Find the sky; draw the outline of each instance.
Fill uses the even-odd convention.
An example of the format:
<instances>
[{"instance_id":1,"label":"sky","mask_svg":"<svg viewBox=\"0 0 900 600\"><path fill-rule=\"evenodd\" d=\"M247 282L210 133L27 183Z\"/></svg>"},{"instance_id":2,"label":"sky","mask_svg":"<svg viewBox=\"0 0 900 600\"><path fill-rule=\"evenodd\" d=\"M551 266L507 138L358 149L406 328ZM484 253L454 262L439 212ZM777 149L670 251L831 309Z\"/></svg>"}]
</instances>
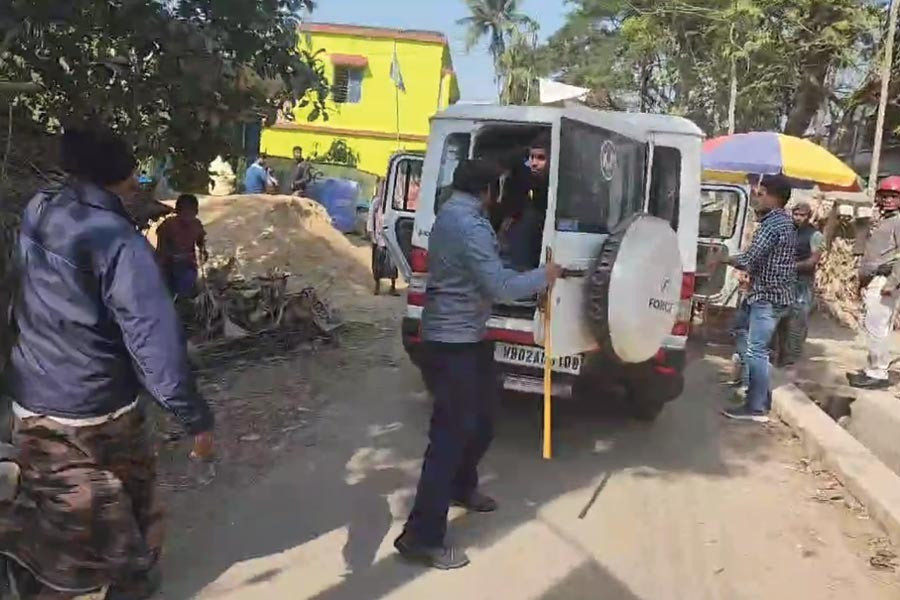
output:
<instances>
[{"instance_id":1,"label":"sky","mask_svg":"<svg viewBox=\"0 0 900 600\"><path fill-rule=\"evenodd\" d=\"M317 7L311 16L312 21L405 29L422 29L443 32L450 42L452 57L459 82L462 101L494 101L497 95L494 82L492 60L487 50L486 42L467 53L465 49L465 28L456 24L457 20L469 15L464 0L317 0ZM540 23L540 37L545 40L563 25L567 11L565 0L522 0L520 10Z\"/></svg>"}]
</instances>

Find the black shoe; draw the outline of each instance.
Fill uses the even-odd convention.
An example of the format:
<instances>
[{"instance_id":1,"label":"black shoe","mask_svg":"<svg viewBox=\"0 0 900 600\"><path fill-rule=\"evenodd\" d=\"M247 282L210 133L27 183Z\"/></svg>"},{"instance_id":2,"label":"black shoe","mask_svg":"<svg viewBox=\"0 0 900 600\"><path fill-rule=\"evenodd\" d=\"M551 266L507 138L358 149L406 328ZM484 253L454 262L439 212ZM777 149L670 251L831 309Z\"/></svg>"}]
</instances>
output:
<instances>
[{"instance_id":1,"label":"black shoe","mask_svg":"<svg viewBox=\"0 0 900 600\"><path fill-rule=\"evenodd\" d=\"M404 531L394 542L395 547L402 557L408 560L421 563L440 570L451 570L466 567L470 561L464 551L453 547L429 547L420 544Z\"/></svg>"},{"instance_id":2,"label":"black shoe","mask_svg":"<svg viewBox=\"0 0 900 600\"><path fill-rule=\"evenodd\" d=\"M879 379L873 378L862 372L857 372L855 373L848 373L847 376L848 381L851 387L869 390L883 390L891 387L890 381L887 379Z\"/></svg>"},{"instance_id":3,"label":"black shoe","mask_svg":"<svg viewBox=\"0 0 900 600\"><path fill-rule=\"evenodd\" d=\"M475 490L466 500L453 500L452 503L455 506L461 507L473 512L484 513L488 513L496 511L498 507L497 501L490 497Z\"/></svg>"}]
</instances>

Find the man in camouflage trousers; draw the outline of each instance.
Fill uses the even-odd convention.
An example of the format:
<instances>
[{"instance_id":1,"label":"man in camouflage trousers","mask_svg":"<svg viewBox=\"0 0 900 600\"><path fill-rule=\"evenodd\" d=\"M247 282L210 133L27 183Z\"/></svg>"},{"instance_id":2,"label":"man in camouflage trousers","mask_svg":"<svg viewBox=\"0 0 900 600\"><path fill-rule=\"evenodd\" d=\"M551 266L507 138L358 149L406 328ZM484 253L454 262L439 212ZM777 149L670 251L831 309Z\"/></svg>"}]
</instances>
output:
<instances>
[{"instance_id":1,"label":"man in camouflage trousers","mask_svg":"<svg viewBox=\"0 0 900 600\"><path fill-rule=\"evenodd\" d=\"M62 167L71 177L61 186L39 192L29 203L23 215L18 248L19 290L14 300L14 323L18 336L11 355L5 392L13 400L15 462L22 472L18 495L0 505L0 550L9 560L9 578L17 596L24 600L68 600L88 594L108 600L139 600L153 596L159 584L157 565L162 544L161 513L155 491L155 458L137 396L143 388L194 436L194 456L211 459L213 415L197 390L189 367L183 333L151 246L135 227L122 202L137 190L136 162L127 144L106 129L68 127L62 139Z\"/></svg>"}]
</instances>

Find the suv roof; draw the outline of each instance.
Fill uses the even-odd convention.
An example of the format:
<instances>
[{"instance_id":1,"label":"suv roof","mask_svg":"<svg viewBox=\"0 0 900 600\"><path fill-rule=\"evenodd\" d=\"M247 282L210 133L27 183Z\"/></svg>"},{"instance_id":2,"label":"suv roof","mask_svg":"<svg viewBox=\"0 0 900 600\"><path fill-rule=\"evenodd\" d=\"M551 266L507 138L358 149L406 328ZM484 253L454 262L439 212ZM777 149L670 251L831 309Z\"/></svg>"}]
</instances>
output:
<instances>
[{"instance_id":1,"label":"suv roof","mask_svg":"<svg viewBox=\"0 0 900 600\"><path fill-rule=\"evenodd\" d=\"M615 121L618 129L627 128L634 137L645 138L650 132L669 133L703 137L703 131L692 122L680 116L642 113L630 113L594 110L583 106L572 106L563 108L539 106L513 106L456 104L435 115L433 119L456 119L539 123L551 124L561 116L568 114L599 126Z\"/></svg>"}]
</instances>

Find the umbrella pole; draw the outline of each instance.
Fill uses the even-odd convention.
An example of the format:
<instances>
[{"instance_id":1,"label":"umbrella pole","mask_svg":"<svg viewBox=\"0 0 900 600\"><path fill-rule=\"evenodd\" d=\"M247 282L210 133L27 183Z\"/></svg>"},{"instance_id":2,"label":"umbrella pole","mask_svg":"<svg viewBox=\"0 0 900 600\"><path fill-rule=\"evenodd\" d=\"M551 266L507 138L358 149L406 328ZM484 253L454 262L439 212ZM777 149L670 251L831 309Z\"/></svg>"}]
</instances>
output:
<instances>
[{"instance_id":1,"label":"umbrella pole","mask_svg":"<svg viewBox=\"0 0 900 600\"><path fill-rule=\"evenodd\" d=\"M544 348L545 355L543 381L544 394L543 411L543 442L542 455L543 459L548 460L552 458L552 384L551 321L551 309L553 285L551 284L548 289L543 318ZM547 262L549 263L552 255L550 247L546 249Z\"/></svg>"}]
</instances>

